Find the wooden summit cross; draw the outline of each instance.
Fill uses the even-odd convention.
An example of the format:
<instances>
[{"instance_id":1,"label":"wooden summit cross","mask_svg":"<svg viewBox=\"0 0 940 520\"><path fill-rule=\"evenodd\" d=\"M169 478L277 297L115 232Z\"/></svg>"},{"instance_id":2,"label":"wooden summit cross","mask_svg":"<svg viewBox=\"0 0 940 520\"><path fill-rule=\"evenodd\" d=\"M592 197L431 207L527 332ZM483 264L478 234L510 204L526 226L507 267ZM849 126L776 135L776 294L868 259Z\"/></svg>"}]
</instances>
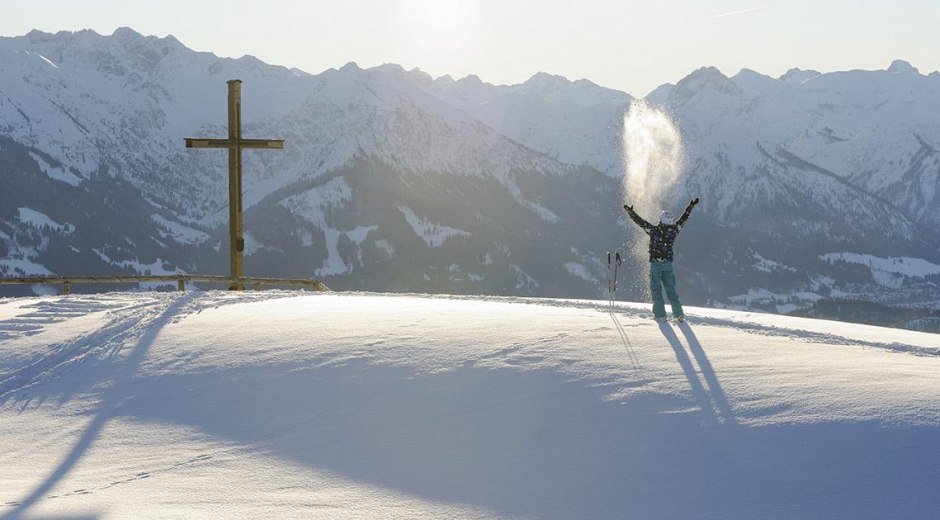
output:
<instances>
[{"instance_id":1,"label":"wooden summit cross","mask_svg":"<svg viewBox=\"0 0 940 520\"><path fill-rule=\"evenodd\" d=\"M242 197L242 148L283 149L284 140L262 139L243 139L241 128L241 79L228 80L228 139L194 138L185 138L186 148L227 148L229 152L229 211L231 275L233 279L229 290L241 290L244 286L237 280L244 277L243 262L244 245L243 230Z\"/></svg>"}]
</instances>

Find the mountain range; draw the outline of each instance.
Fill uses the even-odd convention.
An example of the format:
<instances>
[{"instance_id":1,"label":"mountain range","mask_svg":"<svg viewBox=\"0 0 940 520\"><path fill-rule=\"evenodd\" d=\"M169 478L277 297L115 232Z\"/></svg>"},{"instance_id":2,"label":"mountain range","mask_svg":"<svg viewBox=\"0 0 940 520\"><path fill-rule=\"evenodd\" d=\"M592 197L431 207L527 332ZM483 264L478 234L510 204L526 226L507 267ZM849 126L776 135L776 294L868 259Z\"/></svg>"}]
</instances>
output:
<instances>
[{"instance_id":1,"label":"mountain range","mask_svg":"<svg viewBox=\"0 0 940 520\"><path fill-rule=\"evenodd\" d=\"M122 27L109 36L90 31L29 34L0 41L0 274L227 273L227 160L221 151L184 149L184 137L223 137L226 133L225 80L242 79L244 136L286 139L284 150L245 152L246 268L248 275L318 277L335 289L528 295L599 298L606 293L606 253L644 239L619 209L633 194L624 192L624 115L636 100L627 93L541 72L520 85L492 85L473 75L457 80L389 64L363 70L353 63L317 74L266 64L252 57L229 59L189 49L173 37L157 38ZM859 299L896 306L936 309L940 304L940 119L940 73L925 74L898 60L885 70L820 73L795 69L776 79L745 69L730 78L708 66L653 91L642 100L669 115L683 135L685 172L669 203L678 205L694 194L702 199L676 248L682 295L693 303L784 312L800 311L825 298ZM643 297L643 259L630 256L624 268L623 298ZM5 295L40 288L3 289Z\"/></svg>"}]
</instances>

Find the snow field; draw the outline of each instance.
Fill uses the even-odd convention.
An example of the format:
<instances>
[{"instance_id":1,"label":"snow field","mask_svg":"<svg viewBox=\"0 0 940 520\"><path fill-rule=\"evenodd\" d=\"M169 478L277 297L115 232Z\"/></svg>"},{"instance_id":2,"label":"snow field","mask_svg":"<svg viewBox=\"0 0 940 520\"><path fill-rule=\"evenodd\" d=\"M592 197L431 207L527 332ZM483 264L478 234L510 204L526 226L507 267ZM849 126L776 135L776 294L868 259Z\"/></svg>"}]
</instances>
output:
<instances>
[{"instance_id":1,"label":"snow field","mask_svg":"<svg viewBox=\"0 0 940 520\"><path fill-rule=\"evenodd\" d=\"M272 518L928 518L940 505L934 489L940 481L940 342L936 335L779 316L690 308L690 325L656 324L644 305L621 304L612 316L604 302L366 294L305 294L273 292L120 293L0 300L0 518Z\"/></svg>"}]
</instances>

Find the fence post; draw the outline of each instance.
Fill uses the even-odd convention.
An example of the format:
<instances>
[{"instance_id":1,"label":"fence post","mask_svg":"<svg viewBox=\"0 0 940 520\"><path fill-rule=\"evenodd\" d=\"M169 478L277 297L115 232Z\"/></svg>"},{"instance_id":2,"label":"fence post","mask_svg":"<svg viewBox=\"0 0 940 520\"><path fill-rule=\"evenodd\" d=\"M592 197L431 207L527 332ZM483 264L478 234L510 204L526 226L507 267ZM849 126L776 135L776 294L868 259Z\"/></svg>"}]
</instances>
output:
<instances>
[{"instance_id":1,"label":"fence post","mask_svg":"<svg viewBox=\"0 0 940 520\"><path fill-rule=\"evenodd\" d=\"M70 281L68 280L64 280L63 283L63 295L69 295L70 293Z\"/></svg>"},{"instance_id":2,"label":"fence post","mask_svg":"<svg viewBox=\"0 0 940 520\"><path fill-rule=\"evenodd\" d=\"M185 290L185 281L183 278L179 278L177 282L177 287L179 292L184 292Z\"/></svg>"}]
</instances>

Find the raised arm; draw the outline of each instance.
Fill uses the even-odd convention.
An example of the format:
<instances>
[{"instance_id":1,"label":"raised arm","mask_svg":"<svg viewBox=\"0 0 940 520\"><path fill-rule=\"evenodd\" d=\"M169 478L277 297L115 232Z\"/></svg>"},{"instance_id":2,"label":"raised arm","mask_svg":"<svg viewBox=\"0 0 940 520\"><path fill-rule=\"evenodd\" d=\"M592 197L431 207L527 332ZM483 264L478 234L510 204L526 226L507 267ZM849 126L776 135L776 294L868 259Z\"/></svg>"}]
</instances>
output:
<instances>
[{"instance_id":1,"label":"raised arm","mask_svg":"<svg viewBox=\"0 0 940 520\"><path fill-rule=\"evenodd\" d=\"M645 231L649 232L654 226L640 217L633 209L632 206L624 205L623 207L633 221Z\"/></svg>"},{"instance_id":2,"label":"raised arm","mask_svg":"<svg viewBox=\"0 0 940 520\"><path fill-rule=\"evenodd\" d=\"M687 207L681 216L675 224L680 227L684 225L691 213L694 206L698 204L700 198L696 197L697 198L692 199Z\"/></svg>"}]
</instances>

